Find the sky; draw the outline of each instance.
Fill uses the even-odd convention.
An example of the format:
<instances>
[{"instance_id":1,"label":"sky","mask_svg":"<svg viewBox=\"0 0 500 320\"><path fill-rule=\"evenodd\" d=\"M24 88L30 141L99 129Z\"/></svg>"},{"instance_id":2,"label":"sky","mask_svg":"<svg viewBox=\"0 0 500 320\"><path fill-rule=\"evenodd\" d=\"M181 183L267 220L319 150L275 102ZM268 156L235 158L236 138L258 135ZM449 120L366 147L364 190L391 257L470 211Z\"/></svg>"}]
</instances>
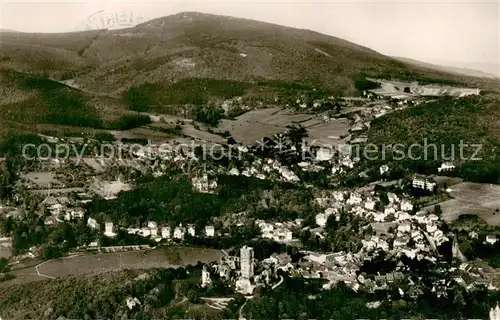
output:
<instances>
[{"instance_id":1,"label":"sky","mask_svg":"<svg viewBox=\"0 0 500 320\"><path fill-rule=\"evenodd\" d=\"M130 21L139 22L184 11L196 11L259 20L294 27L309 29L348 40L371 48L386 55L406 57L423 61L457 66L462 67L466 64L500 65L500 0L453 1L449 0L434 1L410 0L318 1L264 1L260 0L244 1L172 1L168 0L152 1L57 1L51 2L36 0L25 1L15 0L0 0L0 28L28 32L68 32L80 30L85 26L97 24L90 17L98 12L110 16L117 13L125 13Z\"/></svg>"}]
</instances>

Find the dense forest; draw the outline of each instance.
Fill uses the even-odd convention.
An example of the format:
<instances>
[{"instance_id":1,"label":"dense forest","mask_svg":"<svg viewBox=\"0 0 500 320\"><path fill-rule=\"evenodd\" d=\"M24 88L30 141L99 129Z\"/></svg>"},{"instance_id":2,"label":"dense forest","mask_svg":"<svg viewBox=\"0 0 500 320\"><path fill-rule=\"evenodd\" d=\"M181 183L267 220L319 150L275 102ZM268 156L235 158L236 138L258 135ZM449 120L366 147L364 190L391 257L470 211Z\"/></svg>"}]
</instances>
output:
<instances>
[{"instance_id":1,"label":"dense forest","mask_svg":"<svg viewBox=\"0 0 500 320\"><path fill-rule=\"evenodd\" d=\"M443 98L417 106L398 111L374 120L368 133L369 143L379 146L379 151L385 150L385 158L365 162L368 168L377 168L383 163L389 162L396 172L416 172L426 174L437 173L437 169L442 162L450 161L458 166L452 174L473 182L500 183L500 158L495 155L500 146L497 129L500 118L499 107L500 101L496 95L487 94L483 96L466 97L461 99Z\"/></svg>"}]
</instances>

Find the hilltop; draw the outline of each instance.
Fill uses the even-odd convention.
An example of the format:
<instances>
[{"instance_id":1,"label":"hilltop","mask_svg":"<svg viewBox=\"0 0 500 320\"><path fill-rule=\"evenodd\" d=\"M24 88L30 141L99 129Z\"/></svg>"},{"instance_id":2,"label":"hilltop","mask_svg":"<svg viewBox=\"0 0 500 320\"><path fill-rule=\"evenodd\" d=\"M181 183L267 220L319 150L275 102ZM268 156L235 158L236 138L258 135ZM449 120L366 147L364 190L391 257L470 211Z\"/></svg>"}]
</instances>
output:
<instances>
[{"instance_id":1,"label":"hilltop","mask_svg":"<svg viewBox=\"0 0 500 320\"><path fill-rule=\"evenodd\" d=\"M125 92L129 87L149 83L168 84L184 78L198 78L221 79L240 82L274 81L297 82L343 94L355 93L354 78L361 73L378 76L420 79L440 79L463 84L470 82L468 78L408 64L386 56L368 48L334 37L307 30L291 28L257 21L193 12L185 12L152 20L128 29L91 31L55 34L3 33L0 42L0 66L27 72L33 72L60 80L74 79L76 84L90 91L117 93Z\"/></svg>"},{"instance_id":2,"label":"hilltop","mask_svg":"<svg viewBox=\"0 0 500 320\"><path fill-rule=\"evenodd\" d=\"M252 20L192 12L184 12L148 21L131 28L116 30L97 30L78 32L49 34L2 32L0 38L0 76L2 84L1 118L5 124L0 135L11 129L23 131L37 129L30 124L62 125L76 127L116 129L133 127L137 124L120 123L122 117L132 110L191 116L194 110L183 106L206 105L226 99L241 97L257 106L257 100L266 105L273 104L277 95L282 104L303 94L319 97L360 94L358 83L367 77L384 78L477 87L484 89L498 88L499 80L459 75L401 61L348 41L309 30L291 28Z\"/></svg>"}]
</instances>

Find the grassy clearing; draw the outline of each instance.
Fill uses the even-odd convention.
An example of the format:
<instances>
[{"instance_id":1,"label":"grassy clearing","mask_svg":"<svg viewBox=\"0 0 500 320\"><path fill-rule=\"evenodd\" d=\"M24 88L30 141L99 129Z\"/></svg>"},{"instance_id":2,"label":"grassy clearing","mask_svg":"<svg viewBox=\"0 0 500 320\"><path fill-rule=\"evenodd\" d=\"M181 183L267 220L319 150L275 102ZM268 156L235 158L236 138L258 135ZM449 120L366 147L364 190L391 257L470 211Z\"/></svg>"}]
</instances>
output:
<instances>
[{"instance_id":1,"label":"grassy clearing","mask_svg":"<svg viewBox=\"0 0 500 320\"><path fill-rule=\"evenodd\" d=\"M500 199L498 196L500 193L500 186L498 185L463 182L450 187L451 191L448 193L453 199L444 202L440 204L442 212L443 219L450 222L458 219L460 215L467 214L476 214L489 224L495 226L500 224L500 212L495 211L500 208Z\"/></svg>"}]
</instances>

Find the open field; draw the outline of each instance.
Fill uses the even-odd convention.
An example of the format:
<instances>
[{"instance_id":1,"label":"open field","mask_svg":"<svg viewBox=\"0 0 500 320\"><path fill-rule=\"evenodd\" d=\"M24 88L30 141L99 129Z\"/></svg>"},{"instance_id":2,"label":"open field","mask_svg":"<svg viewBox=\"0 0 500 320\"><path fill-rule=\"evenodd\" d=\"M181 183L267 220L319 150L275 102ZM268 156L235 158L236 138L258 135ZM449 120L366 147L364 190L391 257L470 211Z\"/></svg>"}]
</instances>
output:
<instances>
[{"instance_id":1,"label":"open field","mask_svg":"<svg viewBox=\"0 0 500 320\"><path fill-rule=\"evenodd\" d=\"M159 143L164 142L174 137L170 135L162 132L161 132L146 128L140 127L141 128L136 128L128 130L122 131L115 131L111 130L108 132L112 134L117 140L126 139L147 139L152 141L152 143Z\"/></svg>"},{"instance_id":2,"label":"open field","mask_svg":"<svg viewBox=\"0 0 500 320\"><path fill-rule=\"evenodd\" d=\"M12 255L12 249L13 248L9 247L0 246L0 258L4 258L9 259Z\"/></svg>"},{"instance_id":3,"label":"open field","mask_svg":"<svg viewBox=\"0 0 500 320\"><path fill-rule=\"evenodd\" d=\"M166 268L170 267L175 268L190 265L195 265L199 261L206 263L219 260L222 255L221 251L213 249L182 247L173 247L169 248L162 248L146 251L135 251L115 253L91 254L87 254L79 256L66 257L61 259L47 261L35 267L29 267L24 269L16 270L12 272L17 278L1 283L0 286L18 283L25 283L59 277L82 275L83 274L93 274L113 270L130 269Z\"/></svg>"},{"instance_id":4,"label":"open field","mask_svg":"<svg viewBox=\"0 0 500 320\"><path fill-rule=\"evenodd\" d=\"M195 128L191 125L185 125L182 130L182 134L183 134L197 140L199 140L221 144L226 143L226 139L218 135L210 133L210 132L199 130Z\"/></svg>"},{"instance_id":5,"label":"open field","mask_svg":"<svg viewBox=\"0 0 500 320\"><path fill-rule=\"evenodd\" d=\"M217 130L222 132L229 131L234 138L239 142L245 144L254 144L265 136L271 136L275 134L285 132L290 124L297 123L302 125L307 128L309 136L308 141L311 142L317 140L318 144L336 145L341 143L339 136L348 134L350 126L348 120L344 119L332 120L325 123L322 119L322 115L317 115L294 113L291 111L278 108L268 108L250 111L238 117L234 120L222 120Z\"/></svg>"},{"instance_id":6,"label":"open field","mask_svg":"<svg viewBox=\"0 0 500 320\"><path fill-rule=\"evenodd\" d=\"M83 192L86 190L83 188L76 187L72 188L66 188L50 189L50 193L52 195L59 194L72 193ZM47 189L38 189L34 190L30 190L30 192L40 194L48 194L49 192L49 190Z\"/></svg>"},{"instance_id":7,"label":"open field","mask_svg":"<svg viewBox=\"0 0 500 320\"><path fill-rule=\"evenodd\" d=\"M496 209L500 208L500 185L485 184L464 182L452 186L449 194L453 199L443 202L440 204L442 211L442 218L446 221L450 222L455 220L462 214L476 214L486 221L489 225L496 225L500 224L500 213L494 214ZM433 208L427 208L425 209L433 210Z\"/></svg>"},{"instance_id":8,"label":"open field","mask_svg":"<svg viewBox=\"0 0 500 320\"><path fill-rule=\"evenodd\" d=\"M92 189L97 193L103 197L114 196L116 196L119 192L131 190L131 186L118 180L116 181L100 181L96 180L92 185Z\"/></svg>"},{"instance_id":9,"label":"open field","mask_svg":"<svg viewBox=\"0 0 500 320\"><path fill-rule=\"evenodd\" d=\"M42 188L44 187L48 187L50 185L57 185L62 183L55 178L55 173L51 172L28 172L30 173L22 174L21 177L37 185Z\"/></svg>"},{"instance_id":10,"label":"open field","mask_svg":"<svg viewBox=\"0 0 500 320\"><path fill-rule=\"evenodd\" d=\"M339 137L343 136L347 136L349 131L350 125L349 120L345 119L334 119L327 122L324 122L307 128L309 135L307 141L312 144L318 146L336 146L340 144L345 144L347 141Z\"/></svg>"}]
</instances>

